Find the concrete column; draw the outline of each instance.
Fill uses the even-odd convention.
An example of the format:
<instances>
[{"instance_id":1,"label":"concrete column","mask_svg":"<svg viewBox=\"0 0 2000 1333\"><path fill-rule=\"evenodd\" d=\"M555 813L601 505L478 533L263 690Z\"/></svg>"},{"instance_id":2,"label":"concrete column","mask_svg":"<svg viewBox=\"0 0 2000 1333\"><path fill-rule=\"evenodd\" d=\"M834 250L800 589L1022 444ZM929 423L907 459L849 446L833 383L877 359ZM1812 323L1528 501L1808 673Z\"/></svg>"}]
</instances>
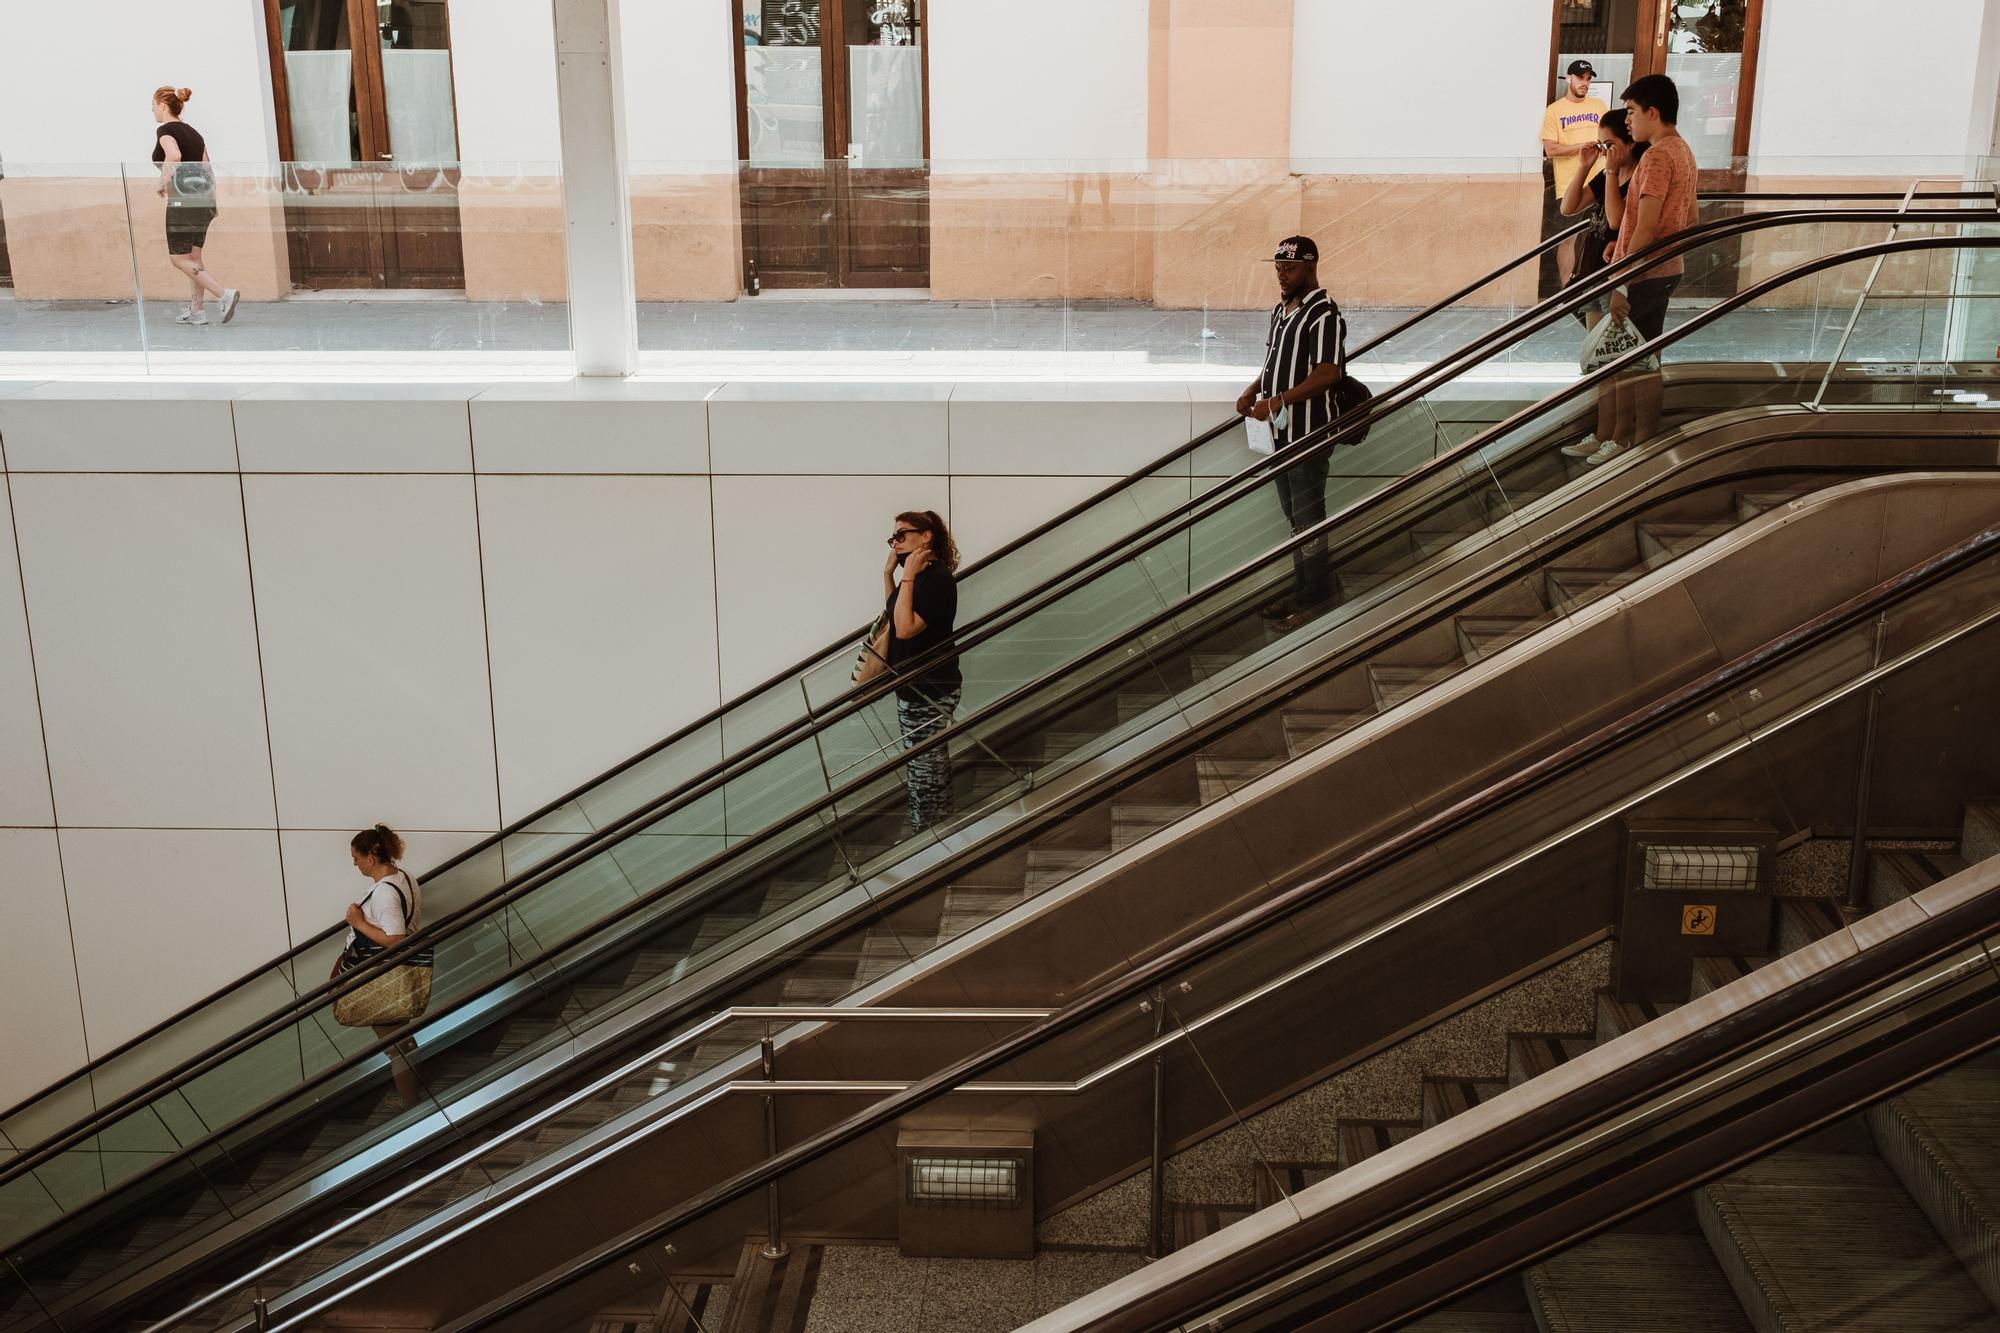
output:
<instances>
[{"instance_id":1,"label":"concrete column","mask_svg":"<svg viewBox=\"0 0 2000 1333\"><path fill-rule=\"evenodd\" d=\"M624 113L616 0L553 0L570 314L577 374L584 376L624 376L636 369L636 320L632 245L627 198Z\"/></svg>"}]
</instances>

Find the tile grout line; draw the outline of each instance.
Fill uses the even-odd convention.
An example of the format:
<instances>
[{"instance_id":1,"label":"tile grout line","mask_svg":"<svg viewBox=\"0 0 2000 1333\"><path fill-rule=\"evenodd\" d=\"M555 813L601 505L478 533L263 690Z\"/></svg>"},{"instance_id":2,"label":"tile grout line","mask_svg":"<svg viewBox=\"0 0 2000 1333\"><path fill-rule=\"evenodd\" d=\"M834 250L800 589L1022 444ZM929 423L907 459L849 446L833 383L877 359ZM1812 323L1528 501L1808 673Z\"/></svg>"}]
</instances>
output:
<instances>
[{"instance_id":1,"label":"tile grout line","mask_svg":"<svg viewBox=\"0 0 2000 1333\"><path fill-rule=\"evenodd\" d=\"M483 533L478 472L470 471L469 476L473 509L476 560L479 576L485 672L488 686L489 722L495 784L495 831L504 830L505 826L498 740L497 701L493 678L493 651L491 641L491 620L487 589L487 575L484 564ZM470 399L465 404L468 456L472 456L472 433Z\"/></svg>"},{"instance_id":2,"label":"tile grout line","mask_svg":"<svg viewBox=\"0 0 2000 1333\"><path fill-rule=\"evenodd\" d=\"M253 647L256 653L260 703L272 800L272 834L277 865L285 936L288 949L299 944L290 919L289 889L283 852L281 807L278 799L275 757L268 700L268 683L266 679L247 502L247 490L241 467L241 452L232 399L226 401L237 468L235 480L238 491L244 546L247 591L252 620Z\"/></svg>"},{"instance_id":3,"label":"tile grout line","mask_svg":"<svg viewBox=\"0 0 2000 1333\"><path fill-rule=\"evenodd\" d=\"M72 976L77 999L79 1027L86 1065L92 1060L90 1033L81 982L81 970L76 948L76 933L67 886L67 872L61 837L61 822L56 797L53 769L39 679L39 668L34 646L23 559L11 476L0 470L0 485L4 485L23 611L23 625L30 665L30 676L35 692L38 726L42 739L45 779L48 785L52 840L55 844L59 881L64 901L64 914L72 965ZM92 1105L97 1103L92 1079Z\"/></svg>"}]
</instances>

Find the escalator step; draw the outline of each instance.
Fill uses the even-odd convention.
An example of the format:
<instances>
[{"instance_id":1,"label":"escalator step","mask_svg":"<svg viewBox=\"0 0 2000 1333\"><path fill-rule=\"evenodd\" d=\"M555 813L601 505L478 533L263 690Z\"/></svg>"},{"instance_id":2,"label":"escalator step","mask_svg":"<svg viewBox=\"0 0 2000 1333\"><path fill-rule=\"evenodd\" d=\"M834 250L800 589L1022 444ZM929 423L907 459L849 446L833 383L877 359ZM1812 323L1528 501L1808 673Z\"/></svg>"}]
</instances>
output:
<instances>
[{"instance_id":1,"label":"escalator step","mask_svg":"<svg viewBox=\"0 0 2000 1333\"><path fill-rule=\"evenodd\" d=\"M1464 668L1460 661L1442 663L1414 664L1370 663L1368 669L1370 684L1378 709L1385 710L1395 707L1449 679Z\"/></svg>"},{"instance_id":2,"label":"escalator step","mask_svg":"<svg viewBox=\"0 0 2000 1333\"><path fill-rule=\"evenodd\" d=\"M1256 781L1285 763L1285 758L1275 755L1260 759L1238 758L1220 758L1201 755L1197 763L1198 792L1204 806L1227 798L1236 791Z\"/></svg>"},{"instance_id":3,"label":"escalator step","mask_svg":"<svg viewBox=\"0 0 2000 1333\"><path fill-rule=\"evenodd\" d=\"M1964 1265L1989 1302L2000 1308L2000 1119L1993 1112L2000 1099L2000 1069L1961 1066L1870 1108L1865 1114L1878 1149L1903 1186Z\"/></svg>"},{"instance_id":4,"label":"escalator step","mask_svg":"<svg viewBox=\"0 0 2000 1333\"><path fill-rule=\"evenodd\" d=\"M1456 619L1455 628L1461 652L1467 665L1475 663L1532 634L1545 623L1545 618L1529 616L1463 616Z\"/></svg>"},{"instance_id":5,"label":"escalator step","mask_svg":"<svg viewBox=\"0 0 2000 1333\"><path fill-rule=\"evenodd\" d=\"M1367 711L1314 708L1285 708L1281 715L1287 752L1293 759L1334 738L1375 714Z\"/></svg>"},{"instance_id":6,"label":"escalator step","mask_svg":"<svg viewBox=\"0 0 2000 1333\"><path fill-rule=\"evenodd\" d=\"M1507 1090L1508 1085L1505 1079L1482 1079L1451 1076L1426 1076L1423 1081L1423 1126L1430 1128L1467 1111Z\"/></svg>"},{"instance_id":7,"label":"escalator step","mask_svg":"<svg viewBox=\"0 0 2000 1333\"><path fill-rule=\"evenodd\" d=\"M1514 1033L1508 1039L1507 1085L1517 1086L1551 1071L1572 1059L1594 1048L1597 1041L1588 1033Z\"/></svg>"},{"instance_id":8,"label":"escalator step","mask_svg":"<svg viewBox=\"0 0 2000 1333\"><path fill-rule=\"evenodd\" d=\"M1654 569L1703 546L1733 530L1738 525L1727 522L1689 522L1649 521L1637 524L1637 531L1640 559L1646 568Z\"/></svg>"},{"instance_id":9,"label":"escalator step","mask_svg":"<svg viewBox=\"0 0 2000 1333\"><path fill-rule=\"evenodd\" d=\"M1738 522L1746 522L1769 510L1783 506L1798 497L1799 492L1780 490L1776 491L1753 491L1737 492L1734 498Z\"/></svg>"},{"instance_id":10,"label":"escalator step","mask_svg":"<svg viewBox=\"0 0 2000 1333\"><path fill-rule=\"evenodd\" d=\"M1841 913L1837 900L1829 898L1780 896L1777 900L1777 948L1780 955L1792 953L1845 928L1846 923Z\"/></svg>"},{"instance_id":11,"label":"escalator step","mask_svg":"<svg viewBox=\"0 0 2000 1333\"><path fill-rule=\"evenodd\" d=\"M1698 1235L1667 1235L1623 1229L1600 1235L1528 1270L1523 1279L1540 1329L1550 1333L1599 1333L1604 1330L1644 1330L1648 1333L1751 1333L1752 1328L1707 1243Z\"/></svg>"},{"instance_id":12,"label":"escalator step","mask_svg":"<svg viewBox=\"0 0 2000 1333\"><path fill-rule=\"evenodd\" d=\"M1337 1127L1337 1161L1340 1169L1349 1169L1421 1132L1423 1125L1420 1120L1367 1120L1342 1118Z\"/></svg>"},{"instance_id":13,"label":"escalator step","mask_svg":"<svg viewBox=\"0 0 2000 1333\"><path fill-rule=\"evenodd\" d=\"M1251 1167L1256 1210L1269 1207L1334 1175L1340 1169L1337 1162L1274 1161Z\"/></svg>"},{"instance_id":14,"label":"escalator step","mask_svg":"<svg viewBox=\"0 0 2000 1333\"><path fill-rule=\"evenodd\" d=\"M1650 1002L1627 1002L1618 1000L1610 989L1600 989L1596 994L1596 1021L1593 1037L1600 1044L1611 1041L1662 1016L1677 1006Z\"/></svg>"},{"instance_id":15,"label":"escalator step","mask_svg":"<svg viewBox=\"0 0 2000 1333\"><path fill-rule=\"evenodd\" d=\"M947 892L939 930L939 942L948 941L1025 902L1032 890L989 886L953 886Z\"/></svg>"},{"instance_id":16,"label":"escalator step","mask_svg":"<svg viewBox=\"0 0 2000 1333\"><path fill-rule=\"evenodd\" d=\"M1173 1245L1177 1251L1251 1215L1253 1207L1246 1203L1191 1203L1175 1205L1173 1213Z\"/></svg>"},{"instance_id":17,"label":"escalator step","mask_svg":"<svg viewBox=\"0 0 2000 1333\"><path fill-rule=\"evenodd\" d=\"M1111 809L1112 827L1112 844L1115 849L1122 849L1138 842L1194 812L1200 807L1190 804L1150 804L1140 805L1114 804Z\"/></svg>"},{"instance_id":18,"label":"escalator step","mask_svg":"<svg viewBox=\"0 0 2000 1333\"><path fill-rule=\"evenodd\" d=\"M1638 567L1620 569L1598 568L1552 568L1545 572L1548 599L1552 606L1572 612L1585 605L1615 593L1642 577L1648 571Z\"/></svg>"},{"instance_id":19,"label":"escalator step","mask_svg":"<svg viewBox=\"0 0 2000 1333\"><path fill-rule=\"evenodd\" d=\"M1702 1188L1695 1201L1702 1229L1743 1305L1758 1328L1836 1329L1857 1333L2000 1333L2000 1318L1884 1162L1871 1151L1819 1151L1820 1135L1802 1145L1770 1155Z\"/></svg>"}]
</instances>

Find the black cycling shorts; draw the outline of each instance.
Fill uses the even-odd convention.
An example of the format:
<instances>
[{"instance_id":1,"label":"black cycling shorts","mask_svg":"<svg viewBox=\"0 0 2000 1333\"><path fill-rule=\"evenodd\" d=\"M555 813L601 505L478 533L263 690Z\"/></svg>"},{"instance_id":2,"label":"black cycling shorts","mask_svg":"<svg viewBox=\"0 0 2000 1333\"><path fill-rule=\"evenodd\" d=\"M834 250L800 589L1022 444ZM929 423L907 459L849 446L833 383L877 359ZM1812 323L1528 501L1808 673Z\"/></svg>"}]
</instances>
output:
<instances>
[{"instance_id":1,"label":"black cycling shorts","mask_svg":"<svg viewBox=\"0 0 2000 1333\"><path fill-rule=\"evenodd\" d=\"M216 209L211 206L180 204L170 204L166 211L166 235L169 255L187 254L193 249L205 245L207 233L216 215Z\"/></svg>"}]
</instances>

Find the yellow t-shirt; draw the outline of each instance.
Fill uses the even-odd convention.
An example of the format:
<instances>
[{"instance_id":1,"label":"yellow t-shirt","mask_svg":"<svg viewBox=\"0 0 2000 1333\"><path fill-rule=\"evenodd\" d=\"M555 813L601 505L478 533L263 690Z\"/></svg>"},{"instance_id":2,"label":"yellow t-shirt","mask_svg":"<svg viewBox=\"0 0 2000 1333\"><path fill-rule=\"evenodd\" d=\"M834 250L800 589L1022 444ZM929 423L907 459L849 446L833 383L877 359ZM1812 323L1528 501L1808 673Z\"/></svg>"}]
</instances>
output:
<instances>
[{"instance_id":1,"label":"yellow t-shirt","mask_svg":"<svg viewBox=\"0 0 2000 1333\"><path fill-rule=\"evenodd\" d=\"M1552 102L1545 110L1540 139L1567 144L1593 143L1597 137L1598 122L1607 109L1603 101L1588 97L1574 103L1565 97ZM1554 175L1554 190L1558 199L1565 193L1579 166L1577 154L1551 158ZM1593 176L1603 168L1600 160L1591 167Z\"/></svg>"}]
</instances>

